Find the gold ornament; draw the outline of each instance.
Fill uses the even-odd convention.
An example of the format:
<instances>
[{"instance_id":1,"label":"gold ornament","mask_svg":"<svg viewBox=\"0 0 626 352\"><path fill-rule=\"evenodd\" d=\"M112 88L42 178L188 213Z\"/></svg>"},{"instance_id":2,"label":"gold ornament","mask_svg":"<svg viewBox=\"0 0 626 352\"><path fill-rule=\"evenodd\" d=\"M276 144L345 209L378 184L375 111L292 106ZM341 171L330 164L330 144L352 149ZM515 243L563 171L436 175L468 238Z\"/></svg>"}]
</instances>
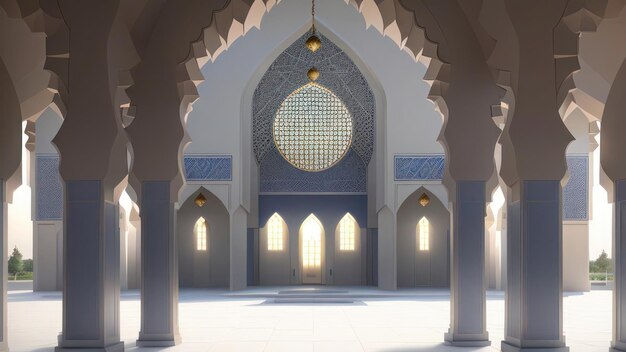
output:
<instances>
[{"instance_id":1,"label":"gold ornament","mask_svg":"<svg viewBox=\"0 0 626 352\"><path fill-rule=\"evenodd\" d=\"M203 194L201 192L195 199L194 201L197 206L200 207L204 206L207 201L207 200Z\"/></svg>"},{"instance_id":2,"label":"gold ornament","mask_svg":"<svg viewBox=\"0 0 626 352\"><path fill-rule=\"evenodd\" d=\"M321 46L321 42L320 38L313 33L306 41L306 45L309 50L314 53L319 50Z\"/></svg>"},{"instance_id":3,"label":"gold ornament","mask_svg":"<svg viewBox=\"0 0 626 352\"><path fill-rule=\"evenodd\" d=\"M419 201L420 205L424 207L428 205L430 201L430 200L429 196L425 193L420 196Z\"/></svg>"},{"instance_id":4,"label":"gold ornament","mask_svg":"<svg viewBox=\"0 0 626 352\"><path fill-rule=\"evenodd\" d=\"M313 67L307 72L308 79L314 82L315 81L319 78L320 74L319 70L317 68Z\"/></svg>"}]
</instances>

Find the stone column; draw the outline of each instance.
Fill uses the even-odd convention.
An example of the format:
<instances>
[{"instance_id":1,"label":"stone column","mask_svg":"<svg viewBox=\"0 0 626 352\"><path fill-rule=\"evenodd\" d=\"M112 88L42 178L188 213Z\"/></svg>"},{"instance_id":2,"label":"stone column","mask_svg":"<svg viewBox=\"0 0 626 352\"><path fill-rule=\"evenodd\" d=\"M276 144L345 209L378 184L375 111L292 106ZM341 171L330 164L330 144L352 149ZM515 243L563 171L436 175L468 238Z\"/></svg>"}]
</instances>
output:
<instances>
[{"instance_id":1,"label":"stone column","mask_svg":"<svg viewBox=\"0 0 626 352\"><path fill-rule=\"evenodd\" d=\"M0 351L8 351L7 332L7 283L8 267L7 260L4 260L0 266L0 286L2 290L0 294L1 295L0 312L1 316L0 339ZM0 236L1 234L0 243L0 253L6 253L7 251L8 225L8 218L6 196L6 182L0 179ZM3 258L6 258L6 254Z\"/></svg>"},{"instance_id":2,"label":"stone column","mask_svg":"<svg viewBox=\"0 0 626 352\"><path fill-rule=\"evenodd\" d=\"M548 351L568 351L562 331L562 227L561 189L560 180L524 180L515 186L512 197L508 202L507 262L506 309L505 339L502 343L502 351L530 351L539 348Z\"/></svg>"},{"instance_id":3,"label":"stone column","mask_svg":"<svg viewBox=\"0 0 626 352\"><path fill-rule=\"evenodd\" d=\"M451 210L451 271L450 275L451 295L451 307L450 328L444 337L447 344L458 346L486 346L490 344L486 327L485 223L487 194L486 183L494 173L494 149L500 131L492 119L492 106L500 102L500 91L495 84L485 60L483 42L490 40L477 25L481 2L470 3L451 0L437 1L400 1L402 5L414 13L416 22L424 29L428 42L433 41L437 44L437 51L425 50L433 57L427 78L433 82L429 96L437 105L445 120L440 138L440 142L446 151L446 172L444 181L450 196ZM440 71L433 74L438 66Z\"/></svg>"},{"instance_id":4,"label":"stone column","mask_svg":"<svg viewBox=\"0 0 626 352\"><path fill-rule=\"evenodd\" d=\"M624 260L624 253L626 253L626 179L622 179L614 183L614 245L613 249L614 265L614 280L613 301L614 307L613 312L613 339L611 343L611 351L618 352L626 351L626 260Z\"/></svg>"},{"instance_id":5,"label":"stone column","mask_svg":"<svg viewBox=\"0 0 626 352\"><path fill-rule=\"evenodd\" d=\"M180 168L182 145L186 140L181 111L186 112L177 88L176 73L177 64L170 62L164 56L156 56L143 62L136 75L136 84L132 88L131 97L137 108L137 114L133 122L127 129L133 146L134 162L131 171L130 181L138 195L141 221L141 325L137 345L144 347L156 347L173 346L181 342L178 324L178 254L175 223L176 215L175 204L178 200L178 192L182 184L182 172Z\"/></svg>"},{"instance_id":6,"label":"stone column","mask_svg":"<svg viewBox=\"0 0 626 352\"><path fill-rule=\"evenodd\" d=\"M63 285L63 313L62 332L59 337L57 351L87 350L92 351L123 351L124 346L119 334L119 302L120 298L119 275L119 248L117 200L115 189L127 175L127 139L122 127L119 106L115 107L111 91L117 88L111 78L119 75L110 62L112 26L118 7L118 1L96 2L60 2L64 19L71 31L70 39L71 55L68 84L70 97L66 116L60 130L53 141L60 153L60 172L65 185Z\"/></svg>"},{"instance_id":7,"label":"stone column","mask_svg":"<svg viewBox=\"0 0 626 352\"><path fill-rule=\"evenodd\" d=\"M378 212L378 254L378 288L386 290L397 290L397 254L396 239L397 235L396 230L396 216L389 207L385 206Z\"/></svg>"},{"instance_id":8,"label":"stone column","mask_svg":"<svg viewBox=\"0 0 626 352\"><path fill-rule=\"evenodd\" d=\"M456 191L452 202L451 241L451 320L449 332L444 335L447 343L457 346L486 346L491 344L486 329L486 284L487 286L485 263L485 213L486 209L485 192L485 181L462 181L456 183Z\"/></svg>"},{"instance_id":9,"label":"stone column","mask_svg":"<svg viewBox=\"0 0 626 352\"><path fill-rule=\"evenodd\" d=\"M562 197L561 182L566 173L565 148L574 139L565 126L558 111L559 101L557 96L562 72L557 70L555 47L555 30L568 4L567 0L519 2L512 0L494 4L493 8L501 8L502 12L497 15L505 18L493 32L499 40L500 49L507 48L509 62L500 62L501 67L510 71L500 73L501 85L509 87L513 100L508 102L509 111L501 140L502 148L502 163L500 175L509 188L507 194L507 265L505 338L501 345L502 351L568 351L563 334L562 309L563 282L562 227Z\"/></svg>"},{"instance_id":10,"label":"stone column","mask_svg":"<svg viewBox=\"0 0 626 352\"><path fill-rule=\"evenodd\" d=\"M8 204L12 199L12 193L21 183L22 129L22 118L20 104L15 86L3 61L0 56L0 102L0 237L0 253L2 253L0 267L0 351L8 351L7 324L7 274L8 266L7 261L8 213Z\"/></svg>"},{"instance_id":11,"label":"stone column","mask_svg":"<svg viewBox=\"0 0 626 352\"><path fill-rule=\"evenodd\" d=\"M601 166L607 177L603 179L603 185L607 190L614 203L614 229L613 254L615 271L613 297L613 335L611 345L611 351L626 351L626 261L624 257L626 252L626 163L623 156L626 145L626 119L624 119L624 112L626 108L626 61L624 61L615 79L608 96L601 123L601 147L600 152Z\"/></svg>"},{"instance_id":12,"label":"stone column","mask_svg":"<svg viewBox=\"0 0 626 352\"><path fill-rule=\"evenodd\" d=\"M141 237L141 329L137 342L137 346L148 347L154 347L173 346L181 342L178 326L178 269L175 224L175 209L170 197L170 183L166 181L143 181L142 185L141 200L141 232L146 235Z\"/></svg>"}]
</instances>

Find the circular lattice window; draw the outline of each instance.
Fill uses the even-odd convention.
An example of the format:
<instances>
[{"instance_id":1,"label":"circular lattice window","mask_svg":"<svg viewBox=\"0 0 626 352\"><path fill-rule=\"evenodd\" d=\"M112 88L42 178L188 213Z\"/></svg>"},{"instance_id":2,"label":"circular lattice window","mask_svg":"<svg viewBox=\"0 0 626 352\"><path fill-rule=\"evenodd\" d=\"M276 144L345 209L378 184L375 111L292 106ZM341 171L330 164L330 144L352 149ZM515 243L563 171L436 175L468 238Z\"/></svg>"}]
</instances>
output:
<instances>
[{"instance_id":1,"label":"circular lattice window","mask_svg":"<svg viewBox=\"0 0 626 352\"><path fill-rule=\"evenodd\" d=\"M316 83L309 83L291 93L282 103L276 114L273 125L273 133L276 146L283 157L291 164L299 169L312 172L325 170L331 167L343 158L349 149L352 141L353 127L352 116L341 100L330 90Z\"/></svg>"}]
</instances>

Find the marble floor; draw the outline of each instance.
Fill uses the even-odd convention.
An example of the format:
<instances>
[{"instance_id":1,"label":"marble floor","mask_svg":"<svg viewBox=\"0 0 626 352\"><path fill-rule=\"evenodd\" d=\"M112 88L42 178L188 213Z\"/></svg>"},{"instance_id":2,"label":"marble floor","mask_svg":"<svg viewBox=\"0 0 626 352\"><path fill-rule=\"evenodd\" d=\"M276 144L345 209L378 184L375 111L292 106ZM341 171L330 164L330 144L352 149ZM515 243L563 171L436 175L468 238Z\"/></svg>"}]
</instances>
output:
<instances>
[{"instance_id":1,"label":"marble floor","mask_svg":"<svg viewBox=\"0 0 626 352\"><path fill-rule=\"evenodd\" d=\"M402 290L393 292L354 288L347 292L339 292L334 296L354 299L353 303L330 302L314 303L275 303L273 298L281 288L247 290L235 293L213 290L181 290L179 311L180 317L180 330L183 340L182 345L162 350L169 351L246 351L288 351L292 352L325 351L349 352L354 351L404 352L453 351L498 351L503 334L504 316L504 294L500 292L488 292L487 325L493 347L477 348L454 348L442 345L443 335L449 325L449 293L442 290ZM10 351L52 351L61 327L61 293L35 293L28 291L10 291L8 309ZM583 294L566 294L564 298L564 328L567 342L572 352L587 351L607 351L611 335L611 291L593 291ZM135 347L135 341L139 328L140 308L138 291L122 292L121 313L121 337L125 342L127 351L156 351L160 349L146 349Z\"/></svg>"}]
</instances>

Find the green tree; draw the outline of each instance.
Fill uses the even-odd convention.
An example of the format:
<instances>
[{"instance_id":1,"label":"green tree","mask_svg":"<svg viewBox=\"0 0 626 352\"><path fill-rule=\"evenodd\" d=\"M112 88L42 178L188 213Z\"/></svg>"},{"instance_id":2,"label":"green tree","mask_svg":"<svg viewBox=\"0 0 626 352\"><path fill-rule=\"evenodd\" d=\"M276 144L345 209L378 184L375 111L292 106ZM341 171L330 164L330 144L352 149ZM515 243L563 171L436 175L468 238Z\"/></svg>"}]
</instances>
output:
<instances>
[{"instance_id":1,"label":"green tree","mask_svg":"<svg viewBox=\"0 0 626 352\"><path fill-rule=\"evenodd\" d=\"M33 259L27 259L23 260L23 271L26 272L33 272Z\"/></svg>"},{"instance_id":2,"label":"green tree","mask_svg":"<svg viewBox=\"0 0 626 352\"><path fill-rule=\"evenodd\" d=\"M21 272L22 272L23 268L22 255L19 250L15 246L12 254L9 259L8 264L8 269L9 273L14 275L14 279L17 279L17 274Z\"/></svg>"},{"instance_id":3,"label":"green tree","mask_svg":"<svg viewBox=\"0 0 626 352\"><path fill-rule=\"evenodd\" d=\"M600 272L608 272L612 271L612 261L608 256L605 251L602 251L601 255L596 260L596 265L597 265Z\"/></svg>"},{"instance_id":4,"label":"green tree","mask_svg":"<svg viewBox=\"0 0 626 352\"><path fill-rule=\"evenodd\" d=\"M603 250L601 254L599 256L595 261L590 261L590 272L595 273L613 272L613 265L612 261L608 256L604 250Z\"/></svg>"}]
</instances>

